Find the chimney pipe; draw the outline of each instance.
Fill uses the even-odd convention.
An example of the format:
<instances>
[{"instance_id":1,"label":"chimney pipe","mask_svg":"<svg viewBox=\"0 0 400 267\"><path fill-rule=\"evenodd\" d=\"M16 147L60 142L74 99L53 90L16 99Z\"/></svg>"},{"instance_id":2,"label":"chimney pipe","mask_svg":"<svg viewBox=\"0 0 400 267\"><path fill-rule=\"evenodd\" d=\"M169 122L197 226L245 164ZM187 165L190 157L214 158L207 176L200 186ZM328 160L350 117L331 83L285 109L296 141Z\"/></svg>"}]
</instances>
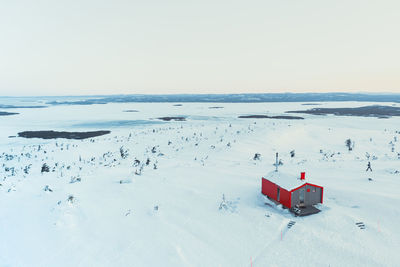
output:
<instances>
[{"instance_id":1,"label":"chimney pipe","mask_svg":"<svg viewBox=\"0 0 400 267\"><path fill-rule=\"evenodd\" d=\"M300 178L301 180L305 180L305 172L301 172L301 177Z\"/></svg>"}]
</instances>

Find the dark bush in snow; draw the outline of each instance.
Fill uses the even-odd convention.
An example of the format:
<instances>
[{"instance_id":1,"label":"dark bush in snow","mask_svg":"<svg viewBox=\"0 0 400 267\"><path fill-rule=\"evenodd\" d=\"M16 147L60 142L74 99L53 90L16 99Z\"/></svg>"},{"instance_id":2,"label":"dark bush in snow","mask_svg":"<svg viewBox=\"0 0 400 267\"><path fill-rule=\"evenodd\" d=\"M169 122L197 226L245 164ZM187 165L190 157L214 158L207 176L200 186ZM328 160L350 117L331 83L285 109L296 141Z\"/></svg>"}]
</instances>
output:
<instances>
[{"instance_id":1,"label":"dark bush in snow","mask_svg":"<svg viewBox=\"0 0 400 267\"><path fill-rule=\"evenodd\" d=\"M133 165L135 167L139 166L140 164L140 160L136 159L135 158Z\"/></svg>"},{"instance_id":2,"label":"dark bush in snow","mask_svg":"<svg viewBox=\"0 0 400 267\"><path fill-rule=\"evenodd\" d=\"M345 142L345 144L349 151L352 151L354 147L354 141L350 140L352 139L347 139Z\"/></svg>"},{"instance_id":3,"label":"dark bush in snow","mask_svg":"<svg viewBox=\"0 0 400 267\"><path fill-rule=\"evenodd\" d=\"M41 172L41 173L46 172L50 172L50 170L49 166L45 163L42 165Z\"/></svg>"},{"instance_id":4,"label":"dark bush in snow","mask_svg":"<svg viewBox=\"0 0 400 267\"><path fill-rule=\"evenodd\" d=\"M29 174L29 171L32 165L33 164L29 164L29 165L24 167L24 172L25 174Z\"/></svg>"},{"instance_id":5,"label":"dark bush in snow","mask_svg":"<svg viewBox=\"0 0 400 267\"><path fill-rule=\"evenodd\" d=\"M69 195L67 199L67 202L72 203L74 202L75 198L73 195Z\"/></svg>"},{"instance_id":6,"label":"dark bush in snow","mask_svg":"<svg viewBox=\"0 0 400 267\"><path fill-rule=\"evenodd\" d=\"M44 189L44 191L53 192L53 191L47 184Z\"/></svg>"}]
</instances>

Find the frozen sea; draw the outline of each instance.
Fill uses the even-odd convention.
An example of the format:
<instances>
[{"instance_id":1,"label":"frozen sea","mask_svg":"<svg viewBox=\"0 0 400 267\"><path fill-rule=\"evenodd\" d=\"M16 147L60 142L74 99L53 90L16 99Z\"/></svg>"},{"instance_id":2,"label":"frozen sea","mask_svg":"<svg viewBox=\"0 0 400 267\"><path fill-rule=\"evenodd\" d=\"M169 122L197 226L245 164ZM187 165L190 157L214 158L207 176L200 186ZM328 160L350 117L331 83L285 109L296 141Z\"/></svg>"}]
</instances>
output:
<instances>
[{"instance_id":1,"label":"frozen sea","mask_svg":"<svg viewBox=\"0 0 400 267\"><path fill-rule=\"evenodd\" d=\"M285 111L310 109L306 102L233 103L181 102L153 103L114 103L79 105L63 104L51 105L48 99L26 98L0 98L0 111L15 112L20 114L0 117L0 266L399 266L400 231L398 225L400 218L400 117L386 118L299 114L305 120L258 119L239 119L239 115L287 115ZM268 201L261 193L261 177L272 170L276 151L283 163L279 170L296 176L305 171L308 180L324 187L324 203L318 206L322 212L308 217L295 217L287 210ZM49 140L14 137L20 132L34 130L79 131L110 130L110 134L83 140L53 139ZM393 102L320 102L314 107L358 107L377 104L400 106ZM161 121L158 117L185 117L185 121ZM344 143L348 138L354 142L354 149L350 152ZM365 172L369 160L374 172ZM49 172L41 172L43 164L49 165ZM261 154L261 160L253 160L255 152ZM227 206L219 209L224 196ZM363 223L366 229L360 229L356 223ZM30 105L47 106L34 109ZM77 101L73 96L67 101Z\"/></svg>"}]
</instances>

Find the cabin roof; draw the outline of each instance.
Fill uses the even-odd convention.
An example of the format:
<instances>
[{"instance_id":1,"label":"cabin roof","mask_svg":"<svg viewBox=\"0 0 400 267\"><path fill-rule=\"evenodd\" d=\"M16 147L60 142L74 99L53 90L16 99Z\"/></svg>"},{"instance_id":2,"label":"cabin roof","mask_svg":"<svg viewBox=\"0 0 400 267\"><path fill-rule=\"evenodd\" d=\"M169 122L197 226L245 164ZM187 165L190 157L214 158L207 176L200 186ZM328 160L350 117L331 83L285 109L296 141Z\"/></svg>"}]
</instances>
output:
<instances>
[{"instance_id":1,"label":"cabin roof","mask_svg":"<svg viewBox=\"0 0 400 267\"><path fill-rule=\"evenodd\" d=\"M308 182L305 180L300 180L300 174L297 176L285 173L279 172L281 171L275 172L277 171L272 171L267 174L264 178L276 184L285 189L290 191L290 190L294 189L303 185Z\"/></svg>"}]
</instances>

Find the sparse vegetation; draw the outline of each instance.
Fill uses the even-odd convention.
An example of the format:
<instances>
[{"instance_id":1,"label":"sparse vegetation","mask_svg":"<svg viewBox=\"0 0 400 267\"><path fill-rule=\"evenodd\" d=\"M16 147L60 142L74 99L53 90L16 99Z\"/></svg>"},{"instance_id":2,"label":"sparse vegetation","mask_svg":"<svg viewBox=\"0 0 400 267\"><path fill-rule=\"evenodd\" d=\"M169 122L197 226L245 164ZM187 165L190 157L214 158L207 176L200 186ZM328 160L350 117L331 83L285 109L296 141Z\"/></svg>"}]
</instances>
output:
<instances>
[{"instance_id":1,"label":"sparse vegetation","mask_svg":"<svg viewBox=\"0 0 400 267\"><path fill-rule=\"evenodd\" d=\"M348 149L348 151L352 151L354 148L355 143L351 139L347 139L345 142L345 144Z\"/></svg>"},{"instance_id":2,"label":"sparse vegetation","mask_svg":"<svg viewBox=\"0 0 400 267\"><path fill-rule=\"evenodd\" d=\"M45 163L44 163L41 168L41 173L48 172L50 172L50 170L49 166Z\"/></svg>"}]
</instances>

